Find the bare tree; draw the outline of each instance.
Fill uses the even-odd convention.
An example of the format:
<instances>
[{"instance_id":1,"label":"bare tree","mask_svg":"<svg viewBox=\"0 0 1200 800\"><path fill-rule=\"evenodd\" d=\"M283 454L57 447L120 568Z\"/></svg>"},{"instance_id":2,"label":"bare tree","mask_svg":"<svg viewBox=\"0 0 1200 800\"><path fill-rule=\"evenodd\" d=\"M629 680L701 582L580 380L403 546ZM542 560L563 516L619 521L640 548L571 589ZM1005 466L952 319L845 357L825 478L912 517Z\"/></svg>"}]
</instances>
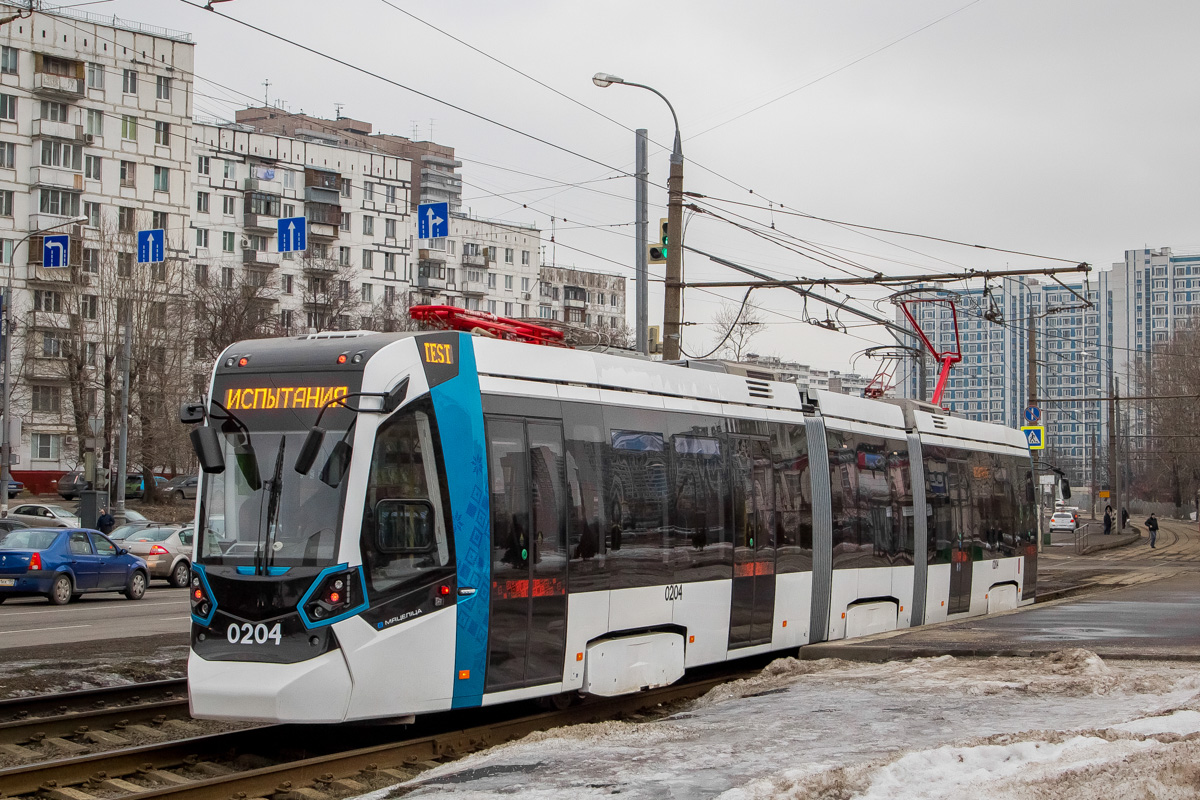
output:
<instances>
[{"instance_id":1,"label":"bare tree","mask_svg":"<svg viewBox=\"0 0 1200 800\"><path fill-rule=\"evenodd\" d=\"M230 344L238 341L280 335L280 318L276 310L279 294L276 276L265 270L244 269L240 265L223 262L210 264L194 264L189 284L192 297L192 351L198 367L208 368Z\"/></svg>"},{"instance_id":2,"label":"bare tree","mask_svg":"<svg viewBox=\"0 0 1200 800\"><path fill-rule=\"evenodd\" d=\"M355 326L354 315L360 311L363 302L353 283L359 274L349 262L341 263L327 256L322 249L313 248L306 252L300 261L301 273L300 295L306 317L307 327L316 331L350 329Z\"/></svg>"},{"instance_id":3,"label":"bare tree","mask_svg":"<svg viewBox=\"0 0 1200 800\"><path fill-rule=\"evenodd\" d=\"M723 303L716 315L711 326L716 336L713 346L716 354L738 362L751 352L751 342L763 331L764 315L762 308L748 298L744 304L735 304Z\"/></svg>"},{"instance_id":4,"label":"bare tree","mask_svg":"<svg viewBox=\"0 0 1200 800\"><path fill-rule=\"evenodd\" d=\"M1149 498L1172 502L1180 512L1185 502L1200 501L1200 424L1200 409L1193 398L1200 395L1200 324L1176 330L1168 341L1155 344L1151 350L1141 354L1136 364L1137 384L1141 393L1156 399L1144 402L1123 403L1123 412L1128 418L1139 413L1145 421L1144 435L1131 436L1127 441L1133 488Z\"/></svg>"},{"instance_id":5,"label":"bare tree","mask_svg":"<svg viewBox=\"0 0 1200 800\"><path fill-rule=\"evenodd\" d=\"M420 324L411 318L408 312L413 304L411 291L397 291L395 287L390 285L384 285L379 299L375 301L371 309L370 326L364 326L376 330L386 332L411 331L420 330Z\"/></svg>"}]
</instances>

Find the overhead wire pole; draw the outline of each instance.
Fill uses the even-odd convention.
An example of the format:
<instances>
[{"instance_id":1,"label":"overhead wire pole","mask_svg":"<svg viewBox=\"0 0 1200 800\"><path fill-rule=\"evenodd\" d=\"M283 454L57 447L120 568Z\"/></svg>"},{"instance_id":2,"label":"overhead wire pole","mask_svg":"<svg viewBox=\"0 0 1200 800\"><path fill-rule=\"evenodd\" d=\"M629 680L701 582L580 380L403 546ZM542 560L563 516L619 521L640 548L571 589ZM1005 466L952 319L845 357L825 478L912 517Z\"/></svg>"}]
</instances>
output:
<instances>
[{"instance_id":1,"label":"overhead wire pole","mask_svg":"<svg viewBox=\"0 0 1200 800\"><path fill-rule=\"evenodd\" d=\"M647 183L648 175L647 152L647 129L639 128L636 132L635 158L636 188L635 194L636 218L635 304L636 348L639 353L648 356L648 275L647 252L648 198Z\"/></svg>"}]
</instances>

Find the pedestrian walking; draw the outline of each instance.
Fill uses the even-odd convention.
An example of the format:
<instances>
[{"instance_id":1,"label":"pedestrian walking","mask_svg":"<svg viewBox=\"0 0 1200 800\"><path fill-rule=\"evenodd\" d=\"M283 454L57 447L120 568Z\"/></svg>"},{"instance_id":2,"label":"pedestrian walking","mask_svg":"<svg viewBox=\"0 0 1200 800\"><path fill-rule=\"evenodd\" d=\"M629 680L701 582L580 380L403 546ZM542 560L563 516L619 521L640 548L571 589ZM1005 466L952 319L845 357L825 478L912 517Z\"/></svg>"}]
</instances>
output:
<instances>
[{"instance_id":1,"label":"pedestrian walking","mask_svg":"<svg viewBox=\"0 0 1200 800\"><path fill-rule=\"evenodd\" d=\"M1128 524L1129 516L1127 509L1123 507L1121 510L1121 527L1122 529Z\"/></svg>"},{"instance_id":2,"label":"pedestrian walking","mask_svg":"<svg viewBox=\"0 0 1200 800\"><path fill-rule=\"evenodd\" d=\"M115 518L108 512L107 508L102 508L101 513L97 520L97 528L101 533L108 534L112 531L115 525Z\"/></svg>"},{"instance_id":3,"label":"pedestrian walking","mask_svg":"<svg viewBox=\"0 0 1200 800\"><path fill-rule=\"evenodd\" d=\"M1103 534L1108 535L1111 533L1113 521L1111 507L1105 509L1103 520Z\"/></svg>"},{"instance_id":4,"label":"pedestrian walking","mask_svg":"<svg viewBox=\"0 0 1200 800\"><path fill-rule=\"evenodd\" d=\"M1145 523L1149 532L1149 539L1151 548L1156 548L1156 538L1159 527L1158 521L1155 514L1153 512Z\"/></svg>"}]
</instances>

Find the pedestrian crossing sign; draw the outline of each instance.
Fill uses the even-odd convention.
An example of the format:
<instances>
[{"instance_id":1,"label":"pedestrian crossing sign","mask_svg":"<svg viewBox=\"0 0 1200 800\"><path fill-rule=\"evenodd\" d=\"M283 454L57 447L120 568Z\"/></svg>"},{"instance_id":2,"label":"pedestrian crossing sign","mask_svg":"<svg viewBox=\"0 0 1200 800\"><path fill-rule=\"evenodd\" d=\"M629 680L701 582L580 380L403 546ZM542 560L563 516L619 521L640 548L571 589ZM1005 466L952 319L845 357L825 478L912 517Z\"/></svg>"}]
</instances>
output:
<instances>
[{"instance_id":1,"label":"pedestrian crossing sign","mask_svg":"<svg viewBox=\"0 0 1200 800\"><path fill-rule=\"evenodd\" d=\"M1028 448L1031 450L1045 448L1045 426L1022 426L1021 429L1027 441Z\"/></svg>"}]
</instances>

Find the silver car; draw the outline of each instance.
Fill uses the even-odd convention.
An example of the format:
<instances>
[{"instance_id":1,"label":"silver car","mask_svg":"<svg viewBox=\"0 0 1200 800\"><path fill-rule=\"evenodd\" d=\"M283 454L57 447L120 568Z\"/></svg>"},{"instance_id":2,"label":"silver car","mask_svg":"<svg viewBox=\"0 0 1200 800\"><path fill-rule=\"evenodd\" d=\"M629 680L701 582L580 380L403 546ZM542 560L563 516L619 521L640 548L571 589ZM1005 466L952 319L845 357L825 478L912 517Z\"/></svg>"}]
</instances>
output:
<instances>
[{"instance_id":1,"label":"silver car","mask_svg":"<svg viewBox=\"0 0 1200 800\"><path fill-rule=\"evenodd\" d=\"M161 488L164 495L170 498L180 501L196 498L200 477L193 475L191 476L180 476L173 479Z\"/></svg>"},{"instance_id":2,"label":"silver car","mask_svg":"<svg viewBox=\"0 0 1200 800\"><path fill-rule=\"evenodd\" d=\"M81 524L79 517L62 507L55 504L20 504L10 511L9 517L25 523L33 527L66 528L78 528Z\"/></svg>"},{"instance_id":3,"label":"silver car","mask_svg":"<svg viewBox=\"0 0 1200 800\"><path fill-rule=\"evenodd\" d=\"M174 587L181 588L188 585L191 576L190 563L193 541L193 529L176 526L162 526L145 528L131 533L122 540L122 547L145 560L152 579L165 579Z\"/></svg>"}]
</instances>

